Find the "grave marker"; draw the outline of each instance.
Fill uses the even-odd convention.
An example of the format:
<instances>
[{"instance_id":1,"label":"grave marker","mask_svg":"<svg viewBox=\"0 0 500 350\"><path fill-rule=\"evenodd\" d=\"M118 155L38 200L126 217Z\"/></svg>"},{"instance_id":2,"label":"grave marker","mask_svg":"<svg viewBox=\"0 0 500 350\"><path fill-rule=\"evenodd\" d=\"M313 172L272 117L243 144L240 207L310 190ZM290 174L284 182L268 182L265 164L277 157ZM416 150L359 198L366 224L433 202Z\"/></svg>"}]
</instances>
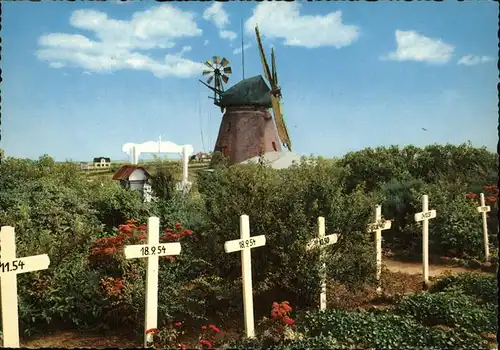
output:
<instances>
[{"instance_id":1,"label":"grave marker","mask_svg":"<svg viewBox=\"0 0 500 350\"><path fill-rule=\"evenodd\" d=\"M485 260L489 262L489 240L488 236L487 219L487 215L486 213L491 211L491 207L490 206L486 206L485 203L484 193L480 193L480 200L481 206L477 207L478 212L481 213L482 217L483 230L484 240Z\"/></svg>"},{"instance_id":2,"label":"grave marker","mask_svg":"<svg viewBox=\"0 0 500 350\"><path fill-rule=\"evenodd\" d=\"M2 324L3 347L12 348L19 348L19 332L18 309L17 280L17 274L42 270L47 269L50 264L50 260L47 254L38 255L21 258L16 258L15 232L14 227L8 226L3 226L0 230L0 277Z\"/></svg>"},{"instance_id":3,"label":"grave marker","mask_svg":"<svg viewBox=\"0 0 500 350\"><path fill-rule=\"evenodd\" d=\"M147 258L146 288L145 299L145 316L144 339L144 347L150 347L153 339L153 334L146 334L147 329L157 328L158 291L158 281L159 257L164 256L179 255L181 251L181 246L179 242L171 243L159 243L159 217L148 217L148 223L147 244L141 245L129 245L124 248L125 257L128 259L139 258Z\"/></svg>"},{"instance_id":4,"label":"grave marker","mask_svg":"<svg viewBox=\"0 0 500 350\"><path fill-rule=\"evenodd\" d=\"M428 195L422 195L422 212L416 213L414 217L416 222L423 221L422 230L423 240L422 238L423 258L423 269L424 285L426 286L428 285L428 281L429 273L428 275L429 266L428 268L429 263L428 246L428 228L429 220L437 216L436 210L428 210Z\"/></svg>"},{"instance_id":5,"label":"grave marker","mask_svg":"<svg viewBox=\"0 0 500 350\"><path fill-rule=\"evenodd\" d=\"M380 293L381 291L381 284L380 280L381 276L382 260L382 230L387 230L391 228L391 221L382 219L381 210L381 205L377 205L375 208L375 222L368 225L367 232L375 232L376 254L376 272L377 288L377 292Z\"/></svg>"},{"instance_id":6,"label":"grave marker","mask_svg":"<svg viewBox=\"0 0 500 350\"><path fill-rule=\"evenodd\" d=\"M250 338L255 337L253 301L252 284L251 255L251 249L265 245L266 241L265 235L250 237L249 217L246 215L240 215L240 239L228 241L225 242L224 247L226 253L241 251L242 280L243 288L243 297L244 311L245 329L247 337Z\"/></svg>"},{"instance_id":7,"label":"grave marker","mask_svg":"<svg viewBox=\"0 0 500 350\"><path fill-rule=\"evenodd\" d=\"M306 248L307 250L311 250L316 248L320 248L320 261L324 261L323 250L324 247L337 243L339 235L337 234L332 234L325 237L325 221L324 217L318 217L318 237L310 241ZM321 280L320 299L320 310L326 310L326 275L325 277L326 269L326 264L327 263L323 262L320 275Z\"/></svg>"}]
</instances>

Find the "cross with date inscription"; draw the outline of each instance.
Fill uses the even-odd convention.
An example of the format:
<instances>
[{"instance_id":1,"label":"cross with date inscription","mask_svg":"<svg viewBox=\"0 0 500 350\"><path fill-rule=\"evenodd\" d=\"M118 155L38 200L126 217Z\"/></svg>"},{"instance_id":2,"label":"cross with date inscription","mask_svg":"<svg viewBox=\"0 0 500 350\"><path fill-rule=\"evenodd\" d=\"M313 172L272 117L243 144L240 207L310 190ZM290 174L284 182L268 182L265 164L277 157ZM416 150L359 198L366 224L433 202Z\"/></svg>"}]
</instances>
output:
<instances>
[{"instance_id":1,"label":"cross with date inscription","mask_svg":"<svg viewBox=\"0 0 500 350\"><path fill-rule=\"evenodd\" d=\"M382 260L382 230L387 230L391 228L391 221L382 219L381 210L381 205L376 205L375 210L375 222L368 225L367 230L369 232L375 232L376 256L376 269L377 291L379 294L382 291L380 278L381 278Z\"/></svg>"},{"instance_id":2,"label":"cross with date inscription","mask_svg":"<svg viewBox=\"0 0 500 350\"><path fill-rule=\"evenodd\" d=\"M14 227L8 226L3 226L0 230L0 268L2 327L3 343L3 347L10 348L19 348L18 298L17 293L17 274L42 270L47 269L50 264L50 260L47 254L38 255L21 258L16 258L15 232Z\"/></svg>"},{"instance_id":3,"label":"cross with date inscription","mask_svg":"<svg viewBox=\"0 0 500 350\"><path fill-rule=\"evenodd\" d=\"M179 255L181 251L181 246L179 242L159 244L159 217L148 217L148 223L147 244L143 245L133 245L125 246L124 252L127 259L140 258L147 258L146 288L145 299L145 316L144 339L144 347L151 347L153 338L153 334L145 334L148 329L157 328L158 291L158 280L159 256L166 256Z\"/></svg>"},{"instance_id":4,"label":"cross with date inscription","mask_svg":"<svg viewBox=\"0 0 500 350\"><path fill-rule=\"evenodd\" d=\"M310 241L305 250L311 250L316 248L320 248L320 260L324 261L324 256L323 251L323 247L337 243L340 234L332 234L325 236L325 217L318 217L318 237ZM327 302L326 275L326 264L327 263L323 262L321 269L320 303L320 310L325 310Z\"/></svg>"},{"instance_id":5,"label":"cross with date inscription","mask_svg":"<svg viewBox=\"0 0 500 350\"><path fill-rule=\"evenodd\" d=\"M416 222L422 221L422 228L423 262L423 284L424 288L428 288L429 282L429 255L428 251L429 221L431 219L436 218L437 214L436 210L428 210L428 195L422 195L422 212L417 213L413 216Z\"/></svg>"},{"instance_id":6,"label":"cross with date inscription","mask_svg":"<svg viewBox=\"0 0 500 350\"><path fill-rule=\"evenodd\" d=\"M251 249L265 245L266 241L265 235L256 236L250 237L249 217L246 215L240 215L240 239L228 241L225 242L224 247L226 253L241 251L241 257L243 293L243 297L244 315L246 336L249 338L255 337L254 320L252 285L251 258Z\"/></svg>"}]
</instances>

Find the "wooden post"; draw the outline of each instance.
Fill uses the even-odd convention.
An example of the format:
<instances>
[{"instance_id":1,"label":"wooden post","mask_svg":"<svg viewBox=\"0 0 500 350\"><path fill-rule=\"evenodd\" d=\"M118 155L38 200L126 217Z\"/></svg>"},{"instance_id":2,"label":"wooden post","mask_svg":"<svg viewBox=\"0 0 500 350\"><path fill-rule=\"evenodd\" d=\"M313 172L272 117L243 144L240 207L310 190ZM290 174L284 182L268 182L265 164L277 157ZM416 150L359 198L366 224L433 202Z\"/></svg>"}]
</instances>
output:
<instances>
[{"instance_id":1,"label":"wooden post","mask_svg":"<svg viewBox=\"0 0 500 350\"><path fill-rule=\"evenodd\" d=\"M477 207L478 212L482 214L483 233L484 241L485 261L489 261L489 240L488 236L487 219L487 212L491 211L491 207L490 206L486 206L485 203L484 193L480 193L480 202L481 206Z\"/></svg>"},{"instance_id":2,"label":"wooden post","mask_svg":"<svg viewBox=\"0 0 500 350\"><path fill-rule=\"evenodd\" d=\"M382 219L381 210L381 205L377 205L375 208L375 222L368 225L368 232L375 232L376 254L376 269L377 291L380 294L382 290L381 285L381 279L382 257L382 247L381 249L382 241L382 230L386 230L391 228L391 221Z\"/></svg>"},{"instance_id":3,"label":"wooden post","mask_svg":"<svg viewBox=\"0 0 500 350\"><path fill-rule=\"evenodd\" d=\"M225 242L224 247L226 253L241 251L241 258L243 293L244 315L246 337L250 338L255 337L254 318L253 302L252 283L251 256L251 249L265 245L266 240L264 235L250 237L249 217L246 215L240 215L240 239Z\"/></svg>"},{"instance_id":4,"label":"wooden post","mask_svg":"<svg viewBox=\"0 0 500 350\"><path fill-rule=\"evenodd\" d=\"M3 226L0 230L0 264L1 296L2 327L3 347L10 348L20 348L19 337L18 304L17 285L17 274L42 270L47 269L50 264L50 260L47 254L44 254L21 258L16 258L15 232L14 227L8 226Z\"/></svg>"},{"instance_id":5,"label":"wooden post","mask_svg":"<svg viewBox=\"0 0 500 350\"><path fill-rule=\"evenodd\" d=\"M334 244L337 242L340 235L336 234L325 236L325 221L324 217L318 217L318 238L313 239L308 245L306 249L309 250L317 248L321 249L320 250L320 261L323 262L320 274L321 285L320 290L320 310L325 310L327 303L326 276L326 264L324 261L324 252L323 247Z\"/></svg>"},{"instance_id":6,"label":"wooden post","mask_svg":"<svg viewBox=\"0 0 500 350\"><path fill-rule=\"evenodd\" d=\"M422 195L422 212L415 214L415 221L423 221L422 230L423 240L422 238L423 262L423 271L424 287L425 289L428 285L429 272L428 274L429 267L428 240L429 233L428 230L429 219L435 218L437 214L435 210L428 210L428 195Z\"/></svg>"},{"instance_id":7,"label":"wooden post","mask_svg":"<svg viewBox=\"0 0 500 350\"><path fill-rule=\"evenodd\" d=\"M145 334L148 329L157 328L158 291L158 280L159 256L169 256L181 254L181 246L179 242L159 244L159 217L149 217L148 221L147 245L129 245L124 248L125 257L128 259L139 258L147 258L146 288L145 303L144 347L151 347L153 338L153 334Z\"/></svg>"}]
</instances>

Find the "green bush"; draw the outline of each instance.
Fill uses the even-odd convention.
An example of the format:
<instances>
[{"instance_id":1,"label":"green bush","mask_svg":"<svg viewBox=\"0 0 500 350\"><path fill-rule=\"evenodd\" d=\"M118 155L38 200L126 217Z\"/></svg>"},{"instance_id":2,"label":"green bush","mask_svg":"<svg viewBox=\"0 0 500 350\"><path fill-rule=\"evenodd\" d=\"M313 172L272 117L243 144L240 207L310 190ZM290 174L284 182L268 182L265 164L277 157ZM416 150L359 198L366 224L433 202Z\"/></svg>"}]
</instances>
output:
<instances>
[{"instance_id":1,"label":"green bush","mask_svg":"<svg viewBox=\"0 0 500 350\"><path fill-rule=\"evenodd\" d=\"M497 280L496 276L479 273L467 272L466 273L462 273L445 276L441 278L430 287L429 292L434 293L452 290L460 290L466 295L472 296L484 303L496 304L498 299Z\"/></svg>"},{"instance_id":2,"label":"green bush","mask_svg":"<svg viewBox=\"0 0 500 350\"><path fill-rule=\"evenodd\" d=\"M477 213L476 204L465 197L466 192L466 185L457 183L439 182L435 184L425 184L417 180L413 180L405 182L394 181L382 186L381 195L385 198L382 204L382 214L389 219L394 219L394 223L389 231L384 233L384 238L387 242L386 247L396 252L411 256L420 256L422 247L422 223L415 222L414 217L415 213L423 211L421 201L422 195L427 194L429 199L429 209L437 210L437 217L431 220L429 224L429 252L433 255L479 258L483 256L483 237L480 217Z\"/></svg>"},{"instance_id":3,"label":"green bush","mask_svg":"<svg viewBox=\"0 0 500 350\"><path fill-rule=\"evenodd\" d=\"M469 330L478 334L484 332L496 333L497 327L496 310L492 307L480 307L471 297L455 292L444 292L428 293L424 292L405 297L398 303L395 309L396 313L402 315L410 315L423 324L427 326L432 326L443 325L451 327L459 327Z\"/></svg>"},{"instance_id":4,"label":"green bush","mask_svg":"<svg viewBox=\"0 0 500 350\"><path fill-rule=\"evenodd\" d=\"M176 194L176 185L180 180L180 176L182 173L182 168L178 162L163 161L165 162L157 161L152 168L153 172L152 177L152 189L155 197L161 200L167 201L173 198Z\"/></svg>"},{"instance_id":5,"label":"green bush","mask_svg":"<svg viewBox=\"0 0 500 350\"><path fill-rule=\"evenodd\" d=\"M32 274L23 274L18 277L18 285L20 305L19 315L21 326L20 331L27 336L43 332L47 327L43 325L51 325L55 328L69 328L73 326L84 327L91 327L102 322L101 316L105 304L100 297L99 288L99 278L97 273L86 268L83 262L85 257L79 257L71 261L67 261L56 267Z\"/></svg>"},{"instance_id":6,"label":"green bush","mask_svg":"<svg viewBox=\"0 0 500 350\"><path fill-rule=\"evenodd\" d=\"M420 189L425 185L421 180L413 180L401 181L393 180L381 186L381 194L384 199L382 203L382 214L388 219L394 220L390 229L383 234L385 247L393 251L409 255L421 252L421 231L416 230L414 219L414 213L421 211L421 204L414 200L412 191Z\"/></svg>"},{"instance_id":7,"label":"green bush","mask_svg":"<svg viewBox=\"0 0 500 350\"><path fill-rule=\"evenodd\" d=\"M288 350L311 349L335 349L342 348L336 339L332 337L320 335L313 337L308 337L304 339L290 342L281 346L278 346L277 349Z\"/></svg>"},{"instance_id":8,"label":"green bush","mask_svg":"<svg viewBox=\"0 0 500 350\"><path fill-rule=\"evenodd\" d=\"M481 220L477 212L476 205L465 197L465 192L463 186L443 183L428 185L423 187L419 190L413 190L413 197L416 202L421 201L421 195L426 194L429 196L429 209L435 209L437 212L437 217L431 220L429 227L429 239L430 251L434 254L462 257L482 258L483 254L483 238ZM421 227L421 223L417 226Z\"/></svg>"},{"instance_id":9,"label":"green bush","mask_svg":"<svg viewBox=\"0 0 500 350\"><path fill-rule=\"evenodd\" d=\"M416 322L413 318L396 315L385 312L372 313L368 312L352 312L328 309L321 312L315 311L306 313L303 320L302 328L308 337L315 337L322 336L334 338L343 346L348 346L356 348L391 348L395 349L408 348L432 348L436 349L449 348L466 348L470 349L483 348L486 343L480 336L469 333L463 330L443 330L435 328L428 328Z\"/></svg>"},{"instance_id":10,"label":"green bush","mask_svg":"<svg viewBox=\"0 0 500 350\"><path fill-rule=\"evenodd\" d=\"M0 225L15 226L17 256L27 256L39 254L48 254L51 261L50 268L45 271L19 275L20 327L26 335L45 329L48 324L53 325L67 323L78 325L83 325L94 322L99 314L99 305L96 296L95 274L91 271L86 270L84 260L90 244L99 234L100 224L96 216L96 212L89 202L89 184L72 163L56 164L50 157L42 157L37 161L21 160L9 158L0 164Z\"/></svg>"},{"instance_id":11,"label":"green bush","mask_svg":"<svg viewBox=\"0 0 500 350\"><path fill-rule=\"evenodd\" d=\"M390 181L406 181L412 179L417 179L427 183L434 183L438 181L455 182L457 181L472 185L482 185L496 182L497 170L495 154L486 150L486 148L475 148L470 143L457 146L449 144L445 145L430 145L423 148L419 148L412 146L407 146L401 149L397 146L370 148L346 154L339 163L350 171L345 178L346 189L352 190L362 183L367 191L371 191Z\"/></svg>"},{"instance_id":12,"label":"green bush","mask_svg":"<svg viewBox=\"0 0 500 350\"><path fill-rule=\"evenodd\" d=\"M366 225L370 219L375 201L374 196L367 196L360 188L345 196L339 181L342 170L318 158L315 162L305 162L301 165L278 171L259 165L239 165L228 168L220 168L211 173L200 174L199 189L205 203L206 219L198 231L203 233L198 238L198 256L202 258L209 256L212 268L208 273L226 277L226 281L233 281L241 277L240 259L233 254L225 254L223 250L224 241L239 238L239 216L243 214L249 215L252 235L266 234L266 245L252 251L252 260L254 289L257 297L278 289L285 295L290 295L293 304L316 303L316 297L319 286L318 276L319 266L316 252L306 252L306 244L317 235L317 217L321 215L326 218L327 233L340 232L342 236L337 244L328 248L327 259L329 277L353 285L365 282L374 275L373 245L367 243L371 237L366 232Z\"/></svg>"},{"instance_id":13,"label":"green bush","mask_svg":"<svg viewBox=\"0 0 500 350\"><path fill-rule=\"evenodd\" d=\"M118 182L107 178L97 179L90 183L88 191L92 194L89 199L90 204L96 211L97 218L104 226L104 230L111 230L112 228L124 223L128 219L133 218L143 220L147 219L152 214L154 203L144 203L142 196L138 191L125 189L120 186Z\"/></svg>"}]
</instances>

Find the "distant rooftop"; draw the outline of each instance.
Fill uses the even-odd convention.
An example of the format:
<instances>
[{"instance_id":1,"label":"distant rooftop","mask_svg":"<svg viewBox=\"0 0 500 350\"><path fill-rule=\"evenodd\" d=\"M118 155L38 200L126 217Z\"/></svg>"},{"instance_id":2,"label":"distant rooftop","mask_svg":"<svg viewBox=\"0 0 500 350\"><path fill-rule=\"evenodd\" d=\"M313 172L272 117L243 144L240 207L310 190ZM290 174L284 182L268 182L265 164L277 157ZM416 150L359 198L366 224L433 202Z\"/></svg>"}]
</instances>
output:
<instances>
[{"instance_id":1,"label":"distant rooftop","mask_svg":"<svg viewBox=\"0 0 500 350\"><path fill-rule=\"evenodd\" d=\"M113 176L112 180L118 180L122 181L127 180L133 172L137 169L141 169L149 175L149 172L143 167L135 165L122 165Z\"/></svg>"}]
</instances>

